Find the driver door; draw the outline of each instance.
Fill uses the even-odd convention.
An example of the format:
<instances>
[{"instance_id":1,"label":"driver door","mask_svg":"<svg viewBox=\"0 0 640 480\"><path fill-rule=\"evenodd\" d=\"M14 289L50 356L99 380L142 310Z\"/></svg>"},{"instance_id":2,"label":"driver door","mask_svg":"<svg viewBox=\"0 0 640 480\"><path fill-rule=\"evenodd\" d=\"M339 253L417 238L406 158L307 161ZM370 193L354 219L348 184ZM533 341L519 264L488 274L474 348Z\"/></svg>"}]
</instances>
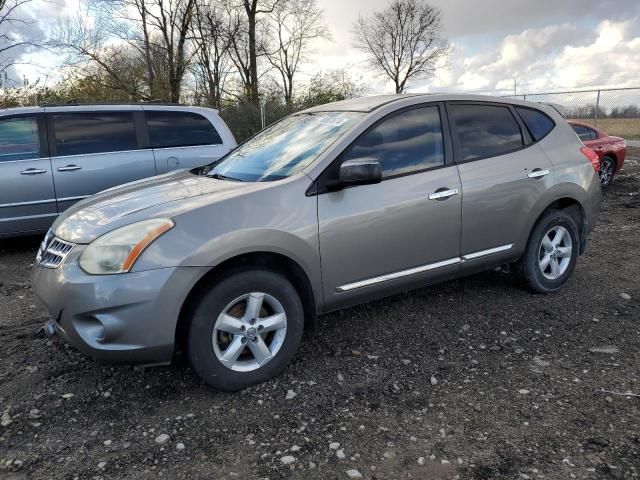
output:
<instances>
[{"instance_id":1,"label":"driver door","mask_svg":"<svg viewBox=\"0 0 640 480\"><path fill-rule=\"evenodd\" d=\"M461 220L461 185L457 167L447 162L451 157L450 140L444 135L442 106L431 104L393 113L375 124L358 138L326 171L320 183L331 179L343 161L364 157L377 159L381 163L382 181L377 184L354 186L337 191L318 190L319 234L325 302L330 310L405 289L441 280L454 275L459 271Z\"/></svg>"}]
</instances>

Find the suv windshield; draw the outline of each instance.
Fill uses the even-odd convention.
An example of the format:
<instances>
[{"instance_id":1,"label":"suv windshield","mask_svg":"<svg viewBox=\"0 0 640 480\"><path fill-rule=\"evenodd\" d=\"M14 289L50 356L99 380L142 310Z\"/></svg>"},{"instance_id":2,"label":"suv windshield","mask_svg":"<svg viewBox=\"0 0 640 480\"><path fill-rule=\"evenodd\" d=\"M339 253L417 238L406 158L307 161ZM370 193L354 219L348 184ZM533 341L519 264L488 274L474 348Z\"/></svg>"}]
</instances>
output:
<instances>
[{"instance_id":1,"label":"suv windshield","mask_svg":"<svg viewBox=\"0 0 640 480\"><path fill-rule=\"evenodd\" d=\"M288 117L259 133L212 166L206 175L213 177L244 181L273 181L288 177L300 171L314 161L321 152L336 140L356 122L364 114L356 112L316 112L295 114Z\"/></svg>"}]
</instances>

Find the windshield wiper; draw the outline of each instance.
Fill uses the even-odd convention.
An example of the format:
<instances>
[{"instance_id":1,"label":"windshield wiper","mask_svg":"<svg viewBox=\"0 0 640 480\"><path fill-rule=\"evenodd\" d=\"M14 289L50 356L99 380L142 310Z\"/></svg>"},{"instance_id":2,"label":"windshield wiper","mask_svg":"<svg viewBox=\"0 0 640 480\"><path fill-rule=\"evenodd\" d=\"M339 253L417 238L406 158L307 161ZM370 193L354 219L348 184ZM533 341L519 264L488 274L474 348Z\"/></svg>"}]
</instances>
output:
<instances>
[{"instance_id":1,"label":"windshield wiper","mask_svg":"<svg viewBox=\"0 0 640 480\"><path fill-rule=\"evenodd\" d=\"M226 180L242 182L243 180L236 178L228 176L218 173L215 173L211 174L207 174L209 177L221 180Z\"/></svg>"}]
</instances>

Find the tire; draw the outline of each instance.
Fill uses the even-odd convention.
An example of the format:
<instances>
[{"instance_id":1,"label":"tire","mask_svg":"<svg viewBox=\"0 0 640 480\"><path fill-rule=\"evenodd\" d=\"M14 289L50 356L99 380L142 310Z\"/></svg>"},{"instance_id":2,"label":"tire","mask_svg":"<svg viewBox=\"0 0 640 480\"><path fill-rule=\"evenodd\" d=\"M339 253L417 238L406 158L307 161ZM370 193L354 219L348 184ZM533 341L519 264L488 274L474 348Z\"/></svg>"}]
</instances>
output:
<instances>
[{"instance_id":1,"label":"tire","mask_svg":"<svg viewBox=\"0 0 640 480\"><path fill-rule=\"evenodd\" d=\"M578 227L573 217L564 211L560 210L549 210L539 220L534 227L528 241L525 253L517 265L517 272L528 288L532 291L538 293L550 293L559 290L569 279L574 269L579 253L580 240ZM561 233L563 237L555 237Z\"/></svg>"},{"instance_id":2,"label":"tire","mask_svg":"<svg viewBox=\"0 0 640 480\"><path fill-rule=\"evenodd\" d=\"M294 356L302 338L304 319L303 306L297 291L285 277L264 269L251 269L233 273L217 284L201 297L192 314L188 336L188 357L193 368L205 383L216 389L224 391L236 391L266 381L280 374Z\"/></svg>"},{"instance_id":3,"label":"tire","mask_svg":"<svg viewBox=\"0 0 640 480\"><path fill-rule=\"evenodd\" d=\"M601 187L606 187L610 185L613 180L617 166L615 161L611 157L605 156L600 161L600 165L599 178Z\"/></svg>"}]
</instances>

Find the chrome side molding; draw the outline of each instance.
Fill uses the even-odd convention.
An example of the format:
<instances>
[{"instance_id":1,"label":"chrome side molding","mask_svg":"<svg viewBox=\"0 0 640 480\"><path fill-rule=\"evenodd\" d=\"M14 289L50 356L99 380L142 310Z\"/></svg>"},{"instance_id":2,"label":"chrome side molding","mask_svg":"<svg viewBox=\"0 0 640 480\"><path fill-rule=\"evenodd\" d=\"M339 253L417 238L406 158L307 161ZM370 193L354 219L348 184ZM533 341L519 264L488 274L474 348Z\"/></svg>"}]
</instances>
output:
<instances>
[{"instance_id":1,"label":"chrome side molding","mask_svg":"<svg viewBox=\"0 0 640 480\"><path fill-rule=\"evenodd\" d=\"M459 264L461 259L458 257L409 269L395 272L344 285L336 288L336 292L344 292L393 280L439 268L452 265Z\"/></svg>"},{"instance_id":2,"label":"chrome side molding","mask_svg":"<svg viewBox=\"0 0 640 480\"><path fill-rule=\"evenodd\" d=\"M507 244L509 245L504 245L490 249L475 252L463 255L461 260L465 261L470 260L505 251L510 250L514 244Z\"/></svg>"},{"instance_id":3,"label":"chrome side molding","mask_svg":"<svg viewBox=\"0 0 640 480\"><path fill-rule=\"evenodd\" d=\"M515 245L513 243L471 253L465 255L425 265L370 278L336 287L336 292L342 293L365 287L371 286L389 281L398 279L432 270L463 263L466 261L479 258L509 250Z\"/></svg>"}]
</instances>

